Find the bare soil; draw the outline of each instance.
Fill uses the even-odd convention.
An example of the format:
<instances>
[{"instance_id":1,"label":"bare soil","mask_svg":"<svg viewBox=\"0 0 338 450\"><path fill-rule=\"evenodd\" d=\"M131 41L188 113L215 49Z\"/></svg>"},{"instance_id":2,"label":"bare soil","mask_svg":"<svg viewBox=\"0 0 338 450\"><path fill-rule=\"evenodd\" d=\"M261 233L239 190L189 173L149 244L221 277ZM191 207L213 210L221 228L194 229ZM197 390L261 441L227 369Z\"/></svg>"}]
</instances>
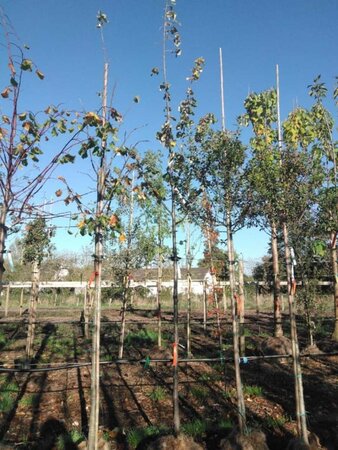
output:
<instances>
[{"instance_id":1,"label":"bare soil","mask_svg":"<svg viewBox=\"0 0 338 450\"><path fill-rule=\"evenodd\" d=\"M172 316L168 313L163 316L163 349L158 349L156 340L157 320L153 313L145 310L128 311L127 337L124 358L134 360L127 364L116 364L120 317L117 311L104 310L103 315L101 360L108 362L101 367L101 386L100 433L102 440L109 443L106 448L120 449L145 448L161 436L172 433L172 362L154 362L153 359L170 359L172 342ZM88 432L90 381L90 365L86 367L34 373L0 373L0 448L43 449L84 448L84 443L77 445ZM236 395L234 369L232 360L232 336L229 316L222 316L223 352L220 351L214 315L209 315L207 329L204 333L201 314L194 313L192 328L192 357L197 358L218 358L218 361L180 363L179 387L182 431L193 438L204 449L218 449L236 427ZM296 436L294 389L291 358L243 360L241 365L249 430L260 430L265 433L267 446L273 450L286 449L290 440ZM338 449L338 356L320 357L302 357L304 389L309 430L317 436L322 447L331 450ZM85 338L79 310L60 311L40 310L37 320L45 322L37 325L34 351L36 368L54 367L65 363L90 362L91 343ZM260 356L278 353L278 346L272 339L272 315L265 313L258 316L252 313L247 315L244 333L246 337L246 356ZM2 317L0 325L6 339L2 345L0 367L22 367L25 346L26 324L13 322L19 318L12 312L7 322ZM329 353L338 352L338 345L330 339L333 321L323 319L316 336L316 344L320 352ZM179 357L185 358L185 315L181 314L180 344ZM306 330L300 317L298 321L300 348L304 351L308 345ZM288 320L284 317L284 336L289 337ZM148 364L134 362L148 357ZM282 343L283 353L287 348L287 338ZM61 323L66 320L80 321L75 323Z\"/></svg>"}]
</instances>

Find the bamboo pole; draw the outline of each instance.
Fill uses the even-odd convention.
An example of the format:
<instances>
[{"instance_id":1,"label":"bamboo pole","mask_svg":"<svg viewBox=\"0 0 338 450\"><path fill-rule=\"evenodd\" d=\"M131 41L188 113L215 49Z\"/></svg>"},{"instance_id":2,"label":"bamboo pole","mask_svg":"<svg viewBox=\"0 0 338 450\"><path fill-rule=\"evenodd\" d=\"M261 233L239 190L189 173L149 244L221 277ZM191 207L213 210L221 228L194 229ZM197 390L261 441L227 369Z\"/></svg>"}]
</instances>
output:
<instances>
[{"instance_id":1,"label":"bamboo pole","mask_svg":"<svg viewBox=\"0 0 338 450\"><path fill-rule=\"evenodd\" d=\"M124 280L124 284L123 299L121 317L121 326L120 335L119 350L118 354L120 359L124 358L123 357L124 347L124 341L126 324L127 306L128 301L130 292L130 256L130 252L132 240L132 232L134 216L134 180L135 174L133 170L133 173L131 187L131 197L129 213L129 219L127 237L127 247L126 260Z\"/></svg>"},{"instance_id":2,"label":"bamboo pole","mask_svg":"<svg viewBox=\"0 0 338 450\"><path fill-rule=\"evenodd\" d=\"M163 261L162 249L161 220L161 212L158 222L158 257L157 280L157 294L156 298L157 304L158 331L158 347L161 348L162 344L162 305L161 301L162 283Z\"/></svg>"},{"instance_id":3,"label":"bamboo pole","mask_svg":"<svg viewBox=\"0 0 338 450\"><path fill-rule=\"evenodd\" d=\"M8 285L6 289L5 305L4 316L7 317L8 317L9 302L10 292L10 285Z\"/></svg>"},{"instance_id":4,"label":"bamboo pole","mask_svg":"<svg viewBox=\"0 0 338 450\"><path fill-rule=\"evenodd\" d=\"M90 414L89 427L88 446L89 450L97 450L98 446L99 412L99 396L100 348L101 311L101 288L102 270L103 248L103 226L98 222L95 228L95 254L94 259L95 281L95 299L93 323L92 344L92 364L91 377ZM100 217L103 213L104 205L106 166L105 151L106 143L103 139L101 143L102 149L102 155L97 175L97 189L96 212L96 217ZM106 122L107 110L108 67L108 63L104 63L104 81L102 98L103 124Z\"/></svg>"},{"instance_id":5,"label":"bamboo pole","mask_svg":"<svg viewBox=\"0 0 338 450\"><path fill-rule=\"evenodd\" d=\"M22 316L23 308L24 291L24 288L21 288L20 299L19 311L19 315L20 317Z\"/></svg>"},{"instance_id":6,"label":"bamboo pole","mask_svg":"<svg viewBox=\"0 0 338 450\"><path fill-rule=\"evenodd\" d=\"M286 265L288 286L288 298L291 334L292 351L293 359L293 366L295 381L295 396L296 404L297 426L298 433L299 435L307 445L309 444L306 420L306 414L302 378L297 331L296 318L294 308L294 288L295 284L294 269L289 243L288 228L286 220L283 220L282 228L283 230L284 244ZM276 64L277 96L277 113L278 143L279 151L282 152L282 139L280 113L279 77L279 68Z\"/></svg>"}]
</instances>

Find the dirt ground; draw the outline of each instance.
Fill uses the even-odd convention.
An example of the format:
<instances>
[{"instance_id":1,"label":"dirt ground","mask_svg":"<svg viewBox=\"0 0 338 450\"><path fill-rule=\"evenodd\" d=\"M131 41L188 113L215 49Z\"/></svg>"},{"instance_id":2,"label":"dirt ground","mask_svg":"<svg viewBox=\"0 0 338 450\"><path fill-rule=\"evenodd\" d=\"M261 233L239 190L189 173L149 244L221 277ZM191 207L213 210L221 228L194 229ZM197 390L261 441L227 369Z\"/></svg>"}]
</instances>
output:
<instances>
[{"instance_id":1,"label":"dirt ground","mask_svg":"<svg viewBox=\"0 0 338 450\"><path fill-rule=\"evenodd\" d=\"M103 310L101 359L106 363L101 368L101 386L100 433L103 440L110 443L110 448L123 449L144 448L154 437L169 433L172 428L172 362L154 362L153 359L171 359L172 329L170 313L163 315L163 349L157 349L157 320L153 313L142 309L129 312L124 357L133 361L127 364L116 364L120 317L118 311ZM41 449L67 449L80 448L88 430L90 395L90 365L80 368L28 373L0 373L0 448ZM230 319L227 315L222 316L223 349L221 353L214 315L209 315L206 333L199 313L193 315L191 351L194 358L216 358L211 362L181 362L179 366L179 390L182 431L208 449L218 449L221 441L236 427L236 395L234 369L232 359L232 339ZM266 434L268 447L274 450L285 449L291 438L296 434L294 388L291 359L249 359L247 363L244 358L241 363L248 426L250 430L260 429ZM317 435L323 448L338 449L338 356L324 357L302 357L302 366L308 429ZM67 363L90 362L90 340L85 338L79 310L39 310L37 319L44 322L37 325L34 348L36 368L47 368ZM22 367L27 325L15 322L17 315L12 311L8 320L0 319L1 347L0 367ZM246 356L262 356L278 351L268 341L272 334L272 315L265 313L258 316L252 313L247 316L244 328ZM334 321L324 318L316 332L316 343L320 351L327 353L338 353L338 345L329 339ZM179 357L186 358L186 334L185 315L181 314ZM300 317L298 326L301 352L308 346L306 330ZM289 337L288 318L284 317L284 336ZM146 363L138 363L139 359L146 359ZM61 323L66 320L75 323Z\"/></svg>"}]
</instances>

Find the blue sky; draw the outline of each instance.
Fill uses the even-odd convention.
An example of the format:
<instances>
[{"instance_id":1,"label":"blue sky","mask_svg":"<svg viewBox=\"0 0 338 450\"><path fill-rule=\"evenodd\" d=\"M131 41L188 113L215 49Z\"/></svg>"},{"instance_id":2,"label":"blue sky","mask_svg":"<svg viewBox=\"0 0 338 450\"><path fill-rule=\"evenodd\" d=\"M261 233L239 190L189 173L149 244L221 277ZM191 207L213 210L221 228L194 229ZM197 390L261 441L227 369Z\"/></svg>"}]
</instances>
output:
<instances>
[{"instance_id":1,"label":"blue sky","mask_svg":"<svg viewBox=\"0 0 338 450\"><path fill-rule=\"evenodd\" d=\"M140 150L160 148L154 137L163 120L163 105L158 87L161 77L150 77L151 67L161 66L163 0L29 0L0 0L0 4L8 15L21 42L30 46L30 56L47 77L42 82L32 77L26 80L22 102L34 111L45 108L49 103L62 103L69 109L97 109L100 100L96 93L102 89L102 56L100 35L96 27L96 15L99 9L107 14L109 22L105 29L105 38L110 67L110 87L114 92L113 105L124 114L124 131L134 130L130 143L143 139ZM249 91L259 91L275 85L275 63L280 65L281 110L283 119L295 105L309 105L311 101L307 94L307 86L319 72L331 89L338 71L337 47L338 41L338 2L333 0L183 0L177 0L176 12L181 23L182 57L169 59L169 79L173 86L174 100L182 99L186 86L186 79L196 57L203 56L206 61L206 68L195 90L198 103L198 116L210 112L220 115L218 47L223 49L224 82L226 117L226 126L231 129L235 127L236 117L243 112L243 102ZM247 258L257 258L266 253L266 235L256 230L243 230L236 238L237 251ZM60 235L56 242L59 249L77 249L86 244L79 239ZM65 169L68 175L79 180L85 188L91 181L84 175L85 167L80 164ZM137 105L132 102L135 95L140 96L141 102ZM2 66L6 62L1 51ZM244 132L243 140L249 136Z\"/></svg>"}]
</instances>

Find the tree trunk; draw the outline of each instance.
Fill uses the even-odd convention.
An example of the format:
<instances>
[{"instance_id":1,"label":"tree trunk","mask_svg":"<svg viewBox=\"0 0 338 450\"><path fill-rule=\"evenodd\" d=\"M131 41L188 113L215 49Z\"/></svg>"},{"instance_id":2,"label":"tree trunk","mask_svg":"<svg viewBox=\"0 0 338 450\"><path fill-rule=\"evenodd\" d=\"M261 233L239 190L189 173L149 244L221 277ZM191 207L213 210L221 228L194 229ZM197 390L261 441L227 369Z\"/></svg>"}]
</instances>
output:
<instances>
[{"instance_id":1,"label":"tree trunk","mask_svg":"<svg viewBox=\"0 0 338 450\"><path fill-rule=\"evenodd\" d=\"M7 233L6 221L7 217L7 209L4 205L1 207L0 220L0 305L1 303L1 297L3 281L4 271L5 273L4 260L4 255L6 251L6 246L5 248Z\"/></svg>"},{"instance_id":2,"label":"tree trunk","mask_svg":"<svg viewBox=\"0 0 338 450\"><path fill-rule=\"evenodd\" d=\"M274 319L274 336L279 337L283 336L282 320L280 290L280 278L279 267L278 244L277 229L276 225L274 221L272 221L271 226L271 245L273 268L273 297Z\"/></svg>"},{"instance_id":3,"label":"tree trunk","mask_svg":"<svg viewBox=\"0 0 338 450\"><path fill-rule=\"evenodd\" d=\"M245 335L244 331L245 311L245 305L244 282L244 268L243 261L242 258L239 262L238 270L239 274L238 284L239 288L239 297L238 301L239 311L240 334L240 353L242 357L245 353Z\"/></svg>"},{"instance_id":4,"label":"tree trunk","mask_svg":"<svg viewBox=\"0 0 338 450\"><path fill-rule=\"evenodd\" d=\"M303 439L306 444L308 444L308 437L306 421L306 414L303 389L301 364L300 363L299 349L297 332L296 317L294 309L295 278L293 272L293 264L291 258L291 253L289 243L287 223L283 222L283 229L285 252L288 288L288 297L290 321L291 335L292 346L293 366L295 382L295 395L296 405L297 425L298 435Z\"/></svg>"},{"instance_id":5,"label":"tree trunk","mask_svg":"<svg viewBox=\"0 0 338 450\"><path fill-rule=\"evenodd\" d=\"M230 291L232 315L233 339L234 357L234 361L236 381L237 399L239 430L243 434L246 430L246 416L244 398L241 378L240 369L240 357L238 335L238 320L236 312L235 295L236 285L235 287L234 258L234 250L230 210L228 207L227 212L227 237L228 255L229 271Z\"/></svg>"},{"instance_id":6,"label":"tree trunk","mask_svg":"<svg viewBox=\"0 0 338 450\"><path fill-rule=\"evenodd\" d=\"M128 275L126 275L124 281L124 287L122 303L121 320L120 340L119 341L119 350L118 355L119 359L123 359L124 345L125 332L126 324L126 314L128 297L129 287L129 282Z\"/></svg>"},{"instance_id":7,"label":"tree trunk","mask_svg":"<svg viewBox=\"0 0 338 450\"><path fill-rule=\"evenodd\" d=\"M99 375L100 371L100 340L101 318L101 289L102 271L103 249L103 229L101 223L97 220L95 230L95 253L94 260L95 282L95 298L93 320L92 345L91 385L90 404L90 414L88 444L88 450L98 450L99 408L99 401L100 393L99 389L100 383ZM106 142L102 140L102 146L103 156L101 157L100 166L97 175L97 190L96 213L96 219L98 219L102 216L104 207L105 182L106 172L105 150ZM104 124L106 121L107 96L108 76L108 63L104 64L104 84L102 100L103 120Z\"/></svg>"},{"instance_id":8,"label":"tree trunk","mask_svg":"<svg viewBox=\"0 0 338 450\"><path fill-rule=\"evenodd\" d=\"M172 206L171 210L172 230L172 249L173 271L173 304L174 326L173 360L173 404L174 426L175 435L178 435L180 430L180 417L179 402L178 389L179 385L178 364L178 346L179 342L178 315L178 260L179 260L177 251L176 218L176 196L174 184L171 184Z\"/></svg>"},{"instance_id":9,"label":"tree trunk","mask_svg":"<svg viewBox=\"0 0 338 450\"><path fill-rule=\"evenodd\" d=\"M331 254L332 268L334 288L334 306L335 322L334 329L332 337L333 340L338 341L338 273L337 252L336 241L337 237L335 232L332 232L331 237Z\"/></svg>"},{"instance_id":10,"label":"tree trunk","mask_svg":"<svg viewBox=\"0 0 338 450\"><path fill-rule=\"evenodd\" d=\"M33 355L33 345L35 332L36 312L36 308L38 299L39 291L40 269L38 262L34 261L32 264L32 274L31 281L32 281L30 297L29 314L29 319L27 336L26 345L26 359L29 363Z\"/></svg>"},{"instance_id":11,"label":"tree trunk","mask_svg":"<svg viewBox=\"0 0 338 450\"><path fill-rule=\"evenodd\" d=\"M186 256L187 278L187 330L186 328L187 336L186 338L187 352L188 359L191 355L191 338L190 340L191 332L191 292L192 288L191 269L191 264L192 260L191 256L190 239L190 225L188 222L187 229L187 243Z\"/></svg>"},{"instance_id":12,"label":"tree trunk","mask_svg":"<svg viewBox=\"0 0 338 450\"><path fill-rule=\"evenodd\" d=\"M162 312L161 303L162 281L162 267L163 263L162 250L161 227L159 218L158 233L158 259L157 282L157 295L156 299L157 303L158 330L158 347L161 348L162 344Z\"/></svg>"}]
</instances>

